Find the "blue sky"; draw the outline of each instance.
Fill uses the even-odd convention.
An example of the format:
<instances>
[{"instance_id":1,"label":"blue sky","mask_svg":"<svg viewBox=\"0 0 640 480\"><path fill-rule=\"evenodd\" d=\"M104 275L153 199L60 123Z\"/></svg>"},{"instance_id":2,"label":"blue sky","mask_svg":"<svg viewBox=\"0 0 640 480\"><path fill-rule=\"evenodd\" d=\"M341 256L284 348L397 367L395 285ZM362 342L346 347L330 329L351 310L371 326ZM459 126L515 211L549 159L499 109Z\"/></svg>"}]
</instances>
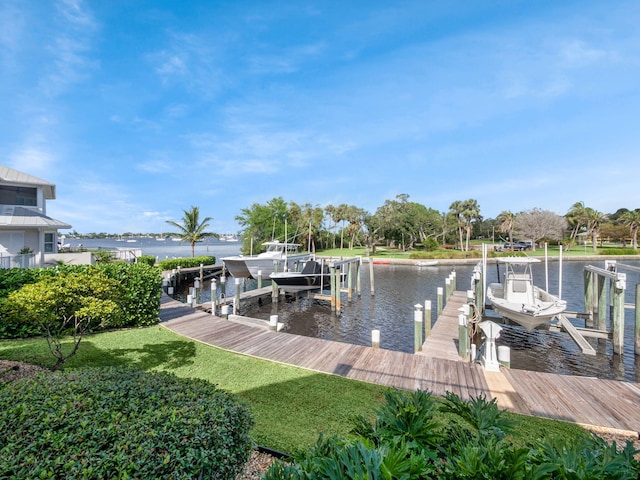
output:
<instances>
[{"instance_id":1,"label":"blue sky","mask_svg":"<svg viewBox=\"0 0 640 480\"><path fill-rule=\"evenodd\" d=\"M162 1L2 0L0 8L0 162L57 184L57 200L48 203L48 215L70 223L79 232L158 232L167 229L165 219L179 220L185 208L198 205L204 215L213 217L212 230L219 233L236 232L239 210L280 196L289 201L319 205L348 203L372 212L399 193L436 210L447 211L452 201L476 198L486 219L506 210L548 209L562 215L577 201L605 213L640 207L640 2L634 1L303 1Z\"/></svg>"}]
</instances>

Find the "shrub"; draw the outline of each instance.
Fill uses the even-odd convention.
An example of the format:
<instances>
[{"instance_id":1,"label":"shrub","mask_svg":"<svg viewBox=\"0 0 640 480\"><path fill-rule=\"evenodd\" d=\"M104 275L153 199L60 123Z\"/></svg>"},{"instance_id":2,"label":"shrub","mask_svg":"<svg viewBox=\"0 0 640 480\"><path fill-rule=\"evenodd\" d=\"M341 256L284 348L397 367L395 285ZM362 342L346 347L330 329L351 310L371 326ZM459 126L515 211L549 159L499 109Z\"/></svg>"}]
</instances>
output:
<instances>
[{"instance_id":1,"label":"shrub","mask_svg":"<svg viewBox=\"0 0 640 480\"><path fill-rule=\"evenodd\" d=\"M151 374L127 368L87 369L40 375L8 384L0 389L0 427L3 433L0 439L0 470L3 478L64 478L68 479L135 478L164 478L181 479L204 478L232 479L240 472L252 449L249 433L253 423L248 408L228 393L203 380L181 379L166 373Z\"/></svg>"},{"instance_id":2,"label":"shrub","mask_svg":"<svg viewBox=\"0 0 640 480\"><path fill-rule=\"evenodd\" d=\"M150 266L155 266L156 261L156 257L149 255L143 255L137 258L137 262L138 264L142 263L146 264Z\"/></svg>"},{"instance_id":3,"label":"shrub","mask_svg":"<svg viewBox=\"0 0 640 480\"><path fill-rule=\"evenodd\" d=\"M19 290L10 293L8 297L3 303L3 311L15 322L35 326L38 332L45 336L51 353L57 359L53 369L60 368L65 361L76 353L83 335L93 328L102 327L116 320L123 314L117 299L121 298L119 282L109 278L101 272L78 272L57 276L50 279L43 279L35 283L26 285ZM72 335L73 341L71 351L65 351L60 340L63 335Z\"/></svg>"},{"instance_id":4,"label":"shrub","mask_svg":"<svg viewBox=\"0 0 640 480\"><path fill-rule=\"evenodd\" d=\"M22 319L14 317L16 312L6 306L6 297L10 292L18 290L26 285L38 282L39 280L77 274L104 275L111 280L116 281L119 285L113 287L118 289L117 302L123 314L110 322L109 328L144 326L152 325L158 322L159 306L159 300L162 293L162 279L159 270L144 263L136 264L129 264L122 262L96 264L94 265L61 266L49 269L13 269L4 271L0 270L0 338L21 338L43 334L34 322L26 322Z\"/></svg>"},{"instance_id":5,"label":"shrub","mask_svg":"<svg viewBox=\"0 0 640 480\"><path fill-rule=\"evenodd\" d=\"M160 270L165 271L171 270L175 269L179 267L184 268L198 267L202 264L203 265L214 265L216 261L216 257L212 256L201 256L197 257L189 257L160 260L159 265Z\"/></svg>"},{"instance_id":6,"label":"shrub","mask_svg":"<svg viewBox=\"0 0 640 480\"><path fill-rule=\"evenodd\" d=\"M372 423L363 416L356 418L354 432L356 438L346 439L335 437L325 440L321 437L311 451L298 453L292 463L275 462L264 476L265 480L299 480L312 478L413 479L437 478L442 480L479 479L569 478L576 479L637 479L640 472L640 463L633 457L638 453L630 440L622 450L595 436L567 447L545 440L529 439L525 447L515 447L507 435L513 426L511 422L497 406L495 400L487 401L484 396L472 397L470 401L462 401L457 395L448 393L440 408L428 392L407 392L391 391L385 395L387 403L379 408ZM443 414L451 416L451 421L444 427Z\"/></svg>"},{"instance_id":7,"label":"shrub","mask_svg":"<svg viewBox=\"0 0 640 480\"><path fill-rule=\"evenodd\" d=\"M602 248L598 250L598 255L638 255L638 251L631 248Z\"/></svg>"}]
</instances>

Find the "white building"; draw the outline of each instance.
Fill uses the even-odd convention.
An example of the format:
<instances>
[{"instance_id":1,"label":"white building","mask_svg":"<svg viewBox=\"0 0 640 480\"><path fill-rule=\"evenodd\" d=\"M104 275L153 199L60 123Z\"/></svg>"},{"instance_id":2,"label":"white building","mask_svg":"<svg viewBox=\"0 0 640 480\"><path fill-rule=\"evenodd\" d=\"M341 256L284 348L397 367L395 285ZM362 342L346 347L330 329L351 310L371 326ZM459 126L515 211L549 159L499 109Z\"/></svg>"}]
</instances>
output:
<instances>
[{"instance_id":1,"label":"white building","mask_svg":"<svg viewBox=\"0 0 640 480\"><path fill-rule=\"evenodd\" d=\"M58 229L70 229L71 225L59 220L54 219L46 215L46 201L56 199L56 188L54 184L0 164L0 268L21 267L39 267L45 265L47 255L58 254Z\"/></svg>"}]
</instances>

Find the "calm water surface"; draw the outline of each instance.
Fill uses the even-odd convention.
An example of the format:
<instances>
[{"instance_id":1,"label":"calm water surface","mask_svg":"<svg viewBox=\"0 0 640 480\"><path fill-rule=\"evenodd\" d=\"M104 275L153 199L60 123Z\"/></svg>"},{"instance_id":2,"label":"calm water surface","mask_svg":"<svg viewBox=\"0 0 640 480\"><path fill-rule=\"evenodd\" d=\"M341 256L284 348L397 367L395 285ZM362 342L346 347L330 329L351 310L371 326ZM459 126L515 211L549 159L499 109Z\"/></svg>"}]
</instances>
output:
<instances>
[{"instance_id":1,"label":"calm water surface","mask_svg":"<svg viewBox=\"0 0 640 480\"><path fill-rule=\"evenodd\" d=\"M308 299L303 293L298 301L283 301L243 311L242 314L268 320L270 315L277 314L289 333L362 345L371 345L371 329L381 330L381 348L413 353L413 326L414 305L431 299L434 312L432 323L435 319L437 288L444 287L445 280L454 268L450 266L421 267L394 265L374 265L375 296L370 296L369 270L366 264L361 272L362 295L349 303L344 295L340 315L331 312L329 304ZM623 355L614 355L611 341L588 339L597 351L597 356L585 356L566 333L539 329L529 332L518 326L505 325L497 344L511 347L511 368L640 382L640 357L635 357L633 350L634 310L627 308L625 319L625 343ZM67 240L75 247L79 242L90 248L142 248L143 254L156 256L160 259L191 256L190 246L168 240L161 242L154 239L140 239L135 243L96 240ZM588 264L603 268L604 262L564 261L563 266L563 282L562 295L571 311L584 311L583 268ZM239 253L239 243L213 241L196 245L196 255L213 255L219 258ZM469 290L473 266L456 266L457 290ZM640 282L640 273L627 271L626 303L635 303L635 285ZM558 293L558 262L549 262L549 292ZM534 265L534 280L537 285L545 287L545 269L542 263ZM487 283L497 281L496 265L488 265ZM203 301L209 301L210 289L208 284L203 287ZM227 295L233 295L234 282L228 281ZM626 261L621 263L640 266L640 261ZM572 319L577 326L585 326L582 320ZM255 282L250 280L246 288L256 288Z\"/></svg>"}]
</instances>

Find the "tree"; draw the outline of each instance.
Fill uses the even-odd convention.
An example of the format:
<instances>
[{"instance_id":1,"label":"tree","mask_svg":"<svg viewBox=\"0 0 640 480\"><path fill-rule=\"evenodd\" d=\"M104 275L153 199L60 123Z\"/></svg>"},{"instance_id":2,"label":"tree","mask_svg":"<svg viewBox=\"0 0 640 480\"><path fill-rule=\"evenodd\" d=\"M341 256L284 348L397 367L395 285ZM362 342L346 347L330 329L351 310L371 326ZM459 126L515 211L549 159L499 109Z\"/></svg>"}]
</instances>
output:
<instances>
[{"instance_id":1,"label":"tree","mask_svg":"<svg viewBox=\"0 0 640 480\"><path fill-rule=\"evenodd\" d=\"M627 211L621 214L618 219L620 222L629 227L630 233L632 240L632 248L637 250L638 246L638 232L640 228L640 209L636 209L631 211Z\"/></svg>"},{"instance_id":2,"label":"tree","mask_svg":"<svg viewBox=\"0 0 640 480\"><path fill-rule=\"evenodd\" d=\"M516 214L508 210L504 210L497 217L497 219L500 223L499 227L499 231L503 233L507 233L509 242L513 243L514 239L513 237L514 223L516 218Z\"/></svg>"},{"instance_id":3,"label":"tree","mask_svg":"<svg viewBox=\"0 0 640 480\"><path fill-rule=\"evenodd\" d=\"M532 240L532 249L535 249L535 243L543 239L562 240L567 226L567 219L550 211L542 210L537 208L524 212L520 213L516 216L512 227L517 233L519 237Z\"/></svg>"},{"instance_id":4,"label":"tree","mask_svg":"<svg viewBox=\"0 0 640 480\"><path fill-rule=\"evenodd\" d=\"M20 289L9 294L5 306L10 313L23 321L37 324L48 344L50 351L57 361L51 370L57 370L70 358L76 354L83 336L95 326L105 326L112 322L117 323L123 312L117 300L123 296L119 282L96 270L87 272L62 274L25 285ZM72 336L72 346L70 351L63 346L62 337L67 335Z\"/></svg>"},{"instance_id":5,"label":"tree","mask_svg":"<svg viewBox=\"0 0 640 480\"><path fill-rule=\"evenodd\" d=\"M172 234L179 236L181 240L187 242L191 245L192 257L195 257L195 244L207 237L212 236L217 236L216 234L204 232L209 225L208 221L212 221L212 217L205 217L201 222L199 208L195 206L191 206L190 210L183 210L182 224L171 220L165 221L169 224L178 229L178 233Z\"/></svg>"},{"instance_id":6,"label":"tree","mask_svg":"<svg viewBox=\"0 0 640 480\"><path fill-rule=\"evenodd\" d=\"M455 218L458 228L458 232L460 245L460 249L467 252L469 249L470 238L473 222L481 220L480 208L476 199L469 199L462 201L454 201L450 206L450 213ZM463 245L463 232L465 235L465 242Z\"/></svg>"},{"instance_id":7,"label":"tree","mask_svg":"<svg viewBox=\"0 0 640 480\"><path fill-rule=\"evenodd\" d=\"M241 215L234 217L242 228L241 232L243 243L241 250L244 254L253 253L260 253L262 247L262 243L269 241L278 240L288 241L290 236L288 231L285 233L291 220L287 202L281 197L275 197L265 205L255 203L250 207L241 210Z\"/></svg>"}]
</instances>

